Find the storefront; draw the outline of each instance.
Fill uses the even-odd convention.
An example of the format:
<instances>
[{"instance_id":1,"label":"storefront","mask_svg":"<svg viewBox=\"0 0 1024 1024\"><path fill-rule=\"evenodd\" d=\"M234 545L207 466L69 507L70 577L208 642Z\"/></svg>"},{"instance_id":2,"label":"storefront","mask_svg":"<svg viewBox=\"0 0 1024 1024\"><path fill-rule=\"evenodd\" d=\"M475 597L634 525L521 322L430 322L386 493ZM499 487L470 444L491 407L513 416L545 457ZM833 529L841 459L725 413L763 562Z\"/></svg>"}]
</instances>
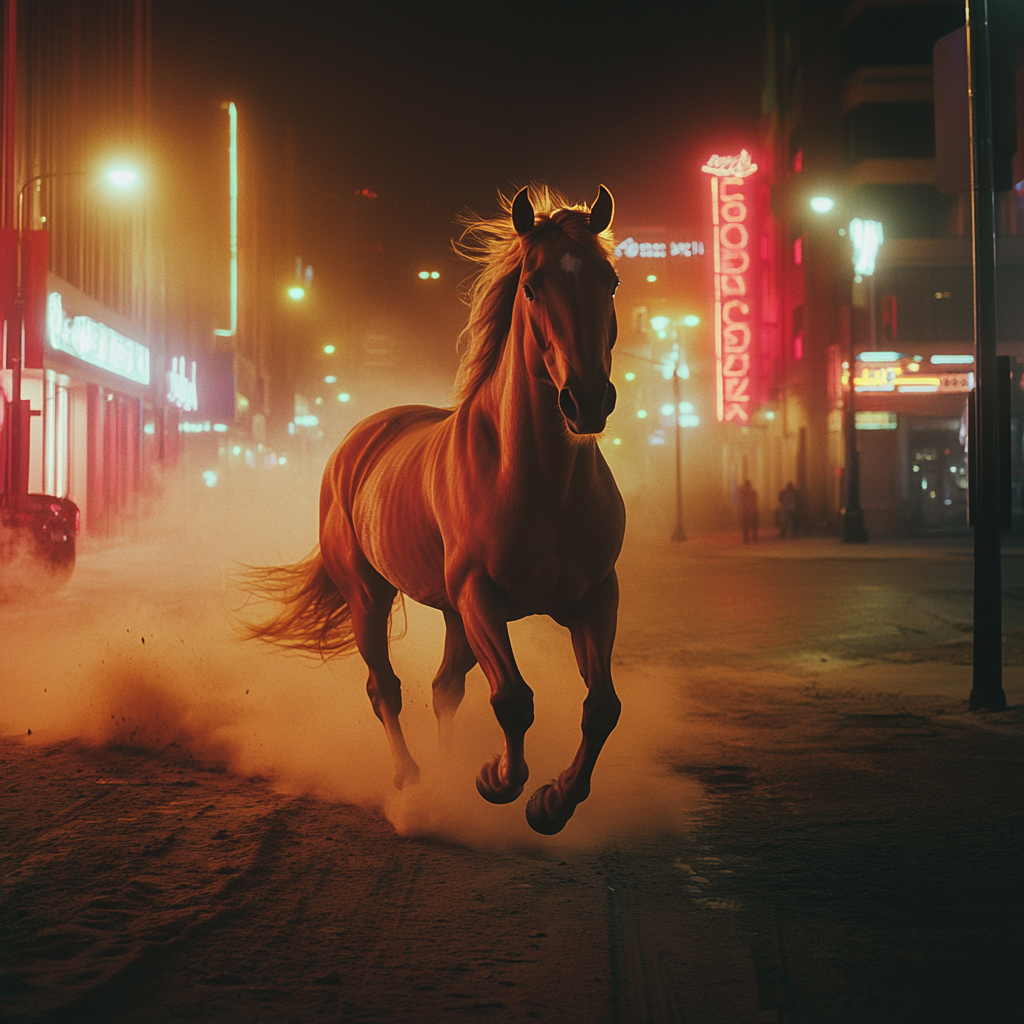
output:
<instances>
[{"instance_id":1,"label":"storefront","mask_svg":"<svg viewBox=\"0 0 1024 1024\"><path fill-rule=\"evenodd\" d=\"M151 495L154 468L166 460L167 404L164 396L162 351L137 340L141 333L133 325L52 274L48 277L42 368L25 368L21 394L30 404L28 491L70 498L81 508L83 532L96 536L115 534L145 511L146 499Z\"/></svg>"},{"instance_id":2,"label":"storefront","mask_svg":"<svg viewBox=\"0 0 1024 1024\"><path fill-rule=\"evenodd\" d=\"M861 501L869 536L876 537L966 531L968 488L966 413L968 392L974 388L974 356L951 350L940 352L861 352L855 367L855 403L861 474Z\"/></svg>"}]
</instances>

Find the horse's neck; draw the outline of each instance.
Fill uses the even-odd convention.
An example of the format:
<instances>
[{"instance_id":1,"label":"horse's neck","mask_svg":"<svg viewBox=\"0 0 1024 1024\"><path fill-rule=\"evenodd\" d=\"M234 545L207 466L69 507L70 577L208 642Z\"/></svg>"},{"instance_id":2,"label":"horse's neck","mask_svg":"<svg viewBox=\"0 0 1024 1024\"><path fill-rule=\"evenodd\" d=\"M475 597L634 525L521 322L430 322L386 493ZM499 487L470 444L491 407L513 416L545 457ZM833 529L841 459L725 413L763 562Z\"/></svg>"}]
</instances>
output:
<instances>
[{"instance_id":1,"label":"horse's neck","mask_svg":"<svg viewBox=\"0 0 1024 1024\"><path fill-rule=\"evenodd\" d=\"M570 441L564 420L557 406L557 393L552 383L530 375L522 340L513 333L506 341L505 348L493 375L482 387L478 396L481 411L493 422L494 435L498 438L501 475L507 479L523 477L544 484L546 488L560 490L566 485L579 458L586 456L587 448Z\"/></svg>"}]
</instances>

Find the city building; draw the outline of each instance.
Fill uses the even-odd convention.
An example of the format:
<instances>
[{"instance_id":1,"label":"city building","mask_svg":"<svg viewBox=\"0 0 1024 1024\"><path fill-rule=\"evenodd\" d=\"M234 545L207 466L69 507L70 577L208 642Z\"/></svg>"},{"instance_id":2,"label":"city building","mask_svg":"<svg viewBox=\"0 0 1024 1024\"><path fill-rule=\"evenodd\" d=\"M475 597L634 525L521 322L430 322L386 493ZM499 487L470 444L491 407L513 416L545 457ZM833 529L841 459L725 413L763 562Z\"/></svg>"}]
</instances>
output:
<instances>
[{"instance_id":1,"label":"city building","mask_svg":"<svg viewBox=\"0 0 1024 1024\"><path fill-rule=\"evenodd\" d=\"M761 339L769 361L768 407L779 413L764 431L759 473L763 492L773 494L790 478L802 491L804 524L817 531L838 532L849 477L844 427L851 373L860 471L860 501L869 538L967 529L966 404L973 382L974 347L970 195L965 190L944 194L936 161L933 50L937 42L964 25L964 4L776 0L769 8L761 147L755 156L771 183L771 211L762 242L771 251ZM1024 361L1024 213L1021 187L1024 169L1019 145L1013 163L1007 157L998 196L998 352L1011 357L1019 405L1020 366ZM1014 88L1021 93L1021 46L1018 38L1015 73L1012 46L993 84L1001 110L1012 109ZM854 254L869 221L881 225L874 268L854 267ZM1021 31L1020 18L997 20L1003 8L995 4L997 46ZM1019 480L1022 435L1016 418L1013 464Z\"/></svg>"}]
</instances>

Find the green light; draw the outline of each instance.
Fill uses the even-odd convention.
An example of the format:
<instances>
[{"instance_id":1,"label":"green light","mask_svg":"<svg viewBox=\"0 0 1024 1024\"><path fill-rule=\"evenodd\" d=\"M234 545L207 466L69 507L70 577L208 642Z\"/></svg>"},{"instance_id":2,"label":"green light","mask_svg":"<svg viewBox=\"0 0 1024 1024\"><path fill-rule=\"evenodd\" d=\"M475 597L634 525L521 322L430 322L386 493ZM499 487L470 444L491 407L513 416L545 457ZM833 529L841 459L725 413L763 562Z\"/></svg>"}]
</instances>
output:
<instances>
[{"instance_id":1,"label":"green light","mask_svg":"<svg viewBox=\"0 0 1024 1024\"><path fill-rule=\"evenodd\" d=\"M300 285L290 286L287 292L288 296L295 301L301 300L305 296L305 291Z\"/></svg>"},{"instance_id":2,"label":"green light","mask_svg":"<svg viewBox=\"0 0 1024 1024\"><path fill-rule=\"evenodd\" d=\"M646 410L641 409L637 411L637 417L641 419L645 419L648 415Z\"/></svg>"},{"instance_id":3,"label":"green light","mask_svg":"<svg viewBox=\"0 0 1024 1024\"><path fill-rule=\"evenodd\" d=\"M430 278L433 279L439 279L440 275L439 272L435 271L430 273Z\"/></svg>"},{"instance_id":4,"label":"green light","mask_svg":"<svg viewBox=\"0 0 1024 1024\"><path fill-rule=\"evenodd\" d=\"M232 101L228 104L229 124L229 197L230 219L230 319L230 329L217 329L213 332L219 336L235 336L237 328L238 300L238 220L237 216L238 194L237 165L237 109Z\"/></svg>"},{"instance_id":5,"label":"green light","mask_svg":"<svg viewBox=\"0 0 1024 1024\"><path fill-rule=\"evenodd\" d=\"M683 322L684 326L689 327L694 327L700 324L701 321L699 316L693 314L684 315Z\"/></svg>"},{"instance_id":6,"label":"green light","mask_svg":"<svg viewBox=\"0 0 1024 1024\"><path fill-rule=\"evenodd\" d=\"M328 344L323 347L323 351L327 354L332 354L336 351L336 347L332 344Z\"/></svg>"},{"instance_id":7,"label":"green light","mask_svg":"<svg viewBox=\"0 0 1024 1024\"><path fill-rule=\"evenodd\" d=\"M670 318L665 316L657 316L650 319L650 326L656 331L665 331L670 324Z\"/></svg>"},{"instance_id":8,"label":"green light","mask_svg":"<svg viewBox=\"0 0 1024 1024\"><path fill-rule=\"evenodd\" d=\"M338 395L338 401L345 403L349 401L351 397L349 393L343 392Z\"/></svg>"},{"instance_id":9,"label":"green light","mask_svg":"<svg viewBox=\"0 0 1024 1024\"><path fill-rule=\"evenodd\" d=\"M647 275L646 280L649 283L655 283L657 280L657 276L653 274L649 274L651 275Z\"/></svg>"},{"instance_id":10,"label":"green light","mask_svg":"<svg viewBox=\"0 0 1024 1024\"><path fill-rule=\"evenodd\" d=\"M634 372L630 371L630 372L625 373L624 378L628 381L634 381L636 376Z\"/></svg>"},{"instance_id":11,"label":"green light","mask_svg":"<svg viewBox=\"0 0 1024 1024\"><path fill-rule=\"evenodd\" d=\"M118 187L129 187L139 182L139 174L136 170L129 168L114 168L108 172L107 177L110 182Z\"/></svg>"},{"instance_id":12,"label":"green light","mask_svg":"<svg viewBox=\"0 0 1024 1024\"><path fill-rule=\"evenodd\" d=\"M830 212L836 204L832 198L825 196L816 196L810 199L809 204L812 210L817 213L822 214Z\"/></svg>"},{"instance_id":13,"label":"green light","mask_svg":"<svg viewBox=\"0 0 1024 1024\"><path fill-rule=\"evenodd\" d=\"M614 438L612 443L614 444L612 445L621 445L621 438Z\"/></svg>"},{"instance_id":14,"label":"green light","mask_svg":"<svg viewBox=\"0 0 1024 1024\"><path fill-rule=\"evenodd\" d=\"M423 280L429 279L430 273L426 271L421 271L418 275L419 278Z\"/></svg>"}]
</instances>

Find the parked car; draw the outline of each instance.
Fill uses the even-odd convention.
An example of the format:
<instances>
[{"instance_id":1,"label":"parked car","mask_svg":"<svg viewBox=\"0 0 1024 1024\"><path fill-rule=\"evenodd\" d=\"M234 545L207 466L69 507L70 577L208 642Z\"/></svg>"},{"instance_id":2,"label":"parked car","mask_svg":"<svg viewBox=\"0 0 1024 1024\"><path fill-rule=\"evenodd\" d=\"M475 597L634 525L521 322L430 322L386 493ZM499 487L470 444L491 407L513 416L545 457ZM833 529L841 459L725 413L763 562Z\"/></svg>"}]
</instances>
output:
<instances>
[{"instance_id":1,"label":"parked car","mask_svg":"<svg viewBox=\"0 0 1024 1024\"><path fill-rule=\"evenodd\" d=\"M40 571L30 580L23 580L34 589L45 589L49 586L60 586L70 578L74 568L76 556L76 545L81 523L81 515L78 506L70 499L41 494L29 494L23 497L20 509L5 507L0 510L0 557L7 563L23 559L28 555Z\"/></svg>"}]
</instances>

